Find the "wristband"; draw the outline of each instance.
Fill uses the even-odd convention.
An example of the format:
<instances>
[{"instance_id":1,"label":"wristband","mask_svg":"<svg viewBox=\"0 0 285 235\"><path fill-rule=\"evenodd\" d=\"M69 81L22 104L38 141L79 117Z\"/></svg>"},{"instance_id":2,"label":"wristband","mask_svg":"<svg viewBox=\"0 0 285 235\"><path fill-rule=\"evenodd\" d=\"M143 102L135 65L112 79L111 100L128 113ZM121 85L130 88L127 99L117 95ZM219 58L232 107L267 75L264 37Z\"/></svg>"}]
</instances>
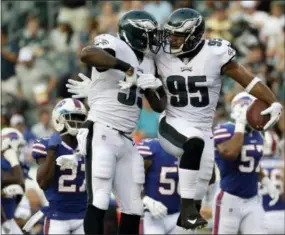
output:
<instances>
[{"instance_id":1,"label":"wristband","mask_svg":"<svg viewBox=\"0 0 285 235\"><path fill-rule=\"evenodd\" d=\"M245 91L249 93L255 85L259 82L261 82L261 79L257 77L253 77L255 78L249 83L245 89Z\"/></svg>"},{"instance_id":2,"label":"wristband","mask_svg":"<svg viewBox=\"0 0 285 235\"><path fill-rule=\"evenodd\" d=\"M235 128L234 132L237 133L235 132L244 133L245 131L245 124L240 122L236 122L235 124Z\"/></svg>"},{"instance_id":3,"label":"wristband","mask_svg":"<svg viewBox=\"0 0 285 235\"><path fill-rule=\"evenodd\" d=\"M120 70L124 72L127 72L132 66L129 64L119 59L116 59L116 63L114 67L114 69L116 69Z\"/></svg>"}]
</instances>

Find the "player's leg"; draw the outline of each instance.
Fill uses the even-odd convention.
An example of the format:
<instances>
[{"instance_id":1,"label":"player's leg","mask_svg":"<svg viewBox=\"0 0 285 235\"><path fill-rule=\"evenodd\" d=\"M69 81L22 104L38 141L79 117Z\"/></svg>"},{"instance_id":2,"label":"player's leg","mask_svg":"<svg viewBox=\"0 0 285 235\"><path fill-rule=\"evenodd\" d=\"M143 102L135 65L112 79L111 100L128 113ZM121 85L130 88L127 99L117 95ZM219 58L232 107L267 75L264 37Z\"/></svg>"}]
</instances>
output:
<instances>
[{"instance_id":1,"label":"player's leg","mask_svg":"<svg viewBox=\"0 0 285 235\"><path fill-rule=\"evenodd\" d=\"M214 163L214 142L213 137L211 133L204 133L204 137L205 145L202 155L199 173L198 176L197 186L195 196L195 201L197 209L200 212L202 200L206 194L208 187L210 181L213 175Z\"/></svg>"},{"instance_id":2,"label":"player's leg","mask_svg":"<svg viewBox=\"0 0 285 235\"><path fill-rule=\"evenodd\" d=\"M88 197L88 206L85 214L84 223L84 230L86 234L103 234L104 230L104 219L105 213L108 208L112 187L112 182L116 161L114 145L117 142L115 132L111 129L96 122L89 130L89 134L87 138L86 174L86 182Z\"/></svg>"},{"instance_id":3,"label":"player's leg","mask_svg":"<svg viewBox=\"0 0 285 235\"><path fill-rule=\"evenodd\" d=\"M164 218L163 219L164 225L166 229L166 233L163 234L194 234L194 231L190 230L186 230L182 228L177 226L176 224L180 213L179 212L177 213L173 213L175 214L168 215Z\"/></svg>"},{"instance_id":4,"label":"player's leg","mask_svg":"<svg viewBox=\"0 0 285 235\"><path fill-rule=\"evenodd\" d=\"M274 211L266 212L265 214L265 218L266 222L265 222L268 233L269 234L285 234L285 227L284 223L285 219L285 211L283 210L279 210L281 211Z\"/></svg>"},{"instance_id":5,"label":"player's leg","mask_svg":"<svg viewBox=\"0 0 285 235\"><path fill-rule=\"evenodd\" d=\"M71 223L71 234L84 234L83 219L77 219L76 220L72 220L68 221Z\"/></svg>"},{"instance_id":6,"label":"player's leg","mask_svg":"<svg viewBox=\"0 0 285 235\"><path fill-rule=\"evenodd\" d=\"M132 142L124 137L121 138L125 143L121 153L118 156L116 170L114 178L113 183L114 194L118 202L121 213L119 228L119 234L139 234L139 230L140 218L143 213L143 205L141 197L142 188L145 180L143 159L138 152L137 148L133 144Z\"/></svg>"},{"instance_id":7,"label":"player's leg","mask_svg":"<svg viewBox=\"0 0 285 235\"><path fill-rule=\"evenodd\" d=\"M53 220L46 217L44 223L43 233L44 235L59 234L70 234L70 227L68 221L60 220Z\"/></svg>"},{"instance_id":8,"label":"player's leg","mask_svg":"<svg viewBox=\"0 0 285 235\"><path fill-rule=\"evenodd\" d=\"M235 197L230 195L225 192L221 191L215 196L215 201L213 205L213 209L214 227L212 233L213 235L224 234L237 234L239 227L241 216L239 205L239 200Z\"/></svg>"},{"instance_id":9,"label":"player's leg","mask_svg":"<svg viewBox=\"0 0 285 235\"><path fill-rule=\"evenodd\" d=\"M248 202L244 204L243 208L245 209L245 216L242 220L240 226L240 230L241 234L267 234L266 226L265 225L265 213L261 202L258 198L258 196L255 197Z\"/></svg>"},{"instance_id":10,"label":"player's leg","mask_svg":"<svg viewBox=\"0 0 285 235\"><path fill-rule=\"evenodd\" d=\"M188 229L192 229L200 226L204 226L207 222L201 217L196 208L194 198L197 186L198 172L200 167L201 158L204 147L203 135L201 131L193 127L190 127L188 123L183 120L176 118L163 117L160 121L158 135L161 144L164 149L172 155L180 157L179 172L179 178L181 201L181 215L177 225Z\"/></svg>"},{"instance_id":11,"label":"player's leg","mask_svg":"<svg viewBox=\"0 0 285 235\"><path fill-rule=\"evenodd\" d=\"M143 224L143 234L167 234L164 226L163 221L162 219L154 219L149 211L144 213ZM176 220L175 223L176 225Z\"/></svg>"}]
</instances>

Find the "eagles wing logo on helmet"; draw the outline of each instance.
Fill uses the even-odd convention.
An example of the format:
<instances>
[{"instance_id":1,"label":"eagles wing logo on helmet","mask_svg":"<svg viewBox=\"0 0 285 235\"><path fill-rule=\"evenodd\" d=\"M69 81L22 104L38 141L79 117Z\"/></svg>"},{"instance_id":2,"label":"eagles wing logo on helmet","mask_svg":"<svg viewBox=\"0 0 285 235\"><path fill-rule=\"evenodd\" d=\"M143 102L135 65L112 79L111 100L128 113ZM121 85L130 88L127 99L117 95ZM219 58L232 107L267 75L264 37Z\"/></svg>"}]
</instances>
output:
<instances>
[{"instance_id":1,"label":"eagles wing logo on helmet","mask_svg":"<svg viewBox=\"0 0 285 235\"><path fill-rule=\"evenodd\" d=\"M104 46L110 44L108 43L110 42L105 39L99 38L94 40L96 41L94 42L95 46L99 46L100 44Z\"/></svg>"},{"instance_id":2,"label":"eagles wing logo on helmet","mask_svg":"<svg viewBox=\"0 0 285 235\"><path fill-rule=\"evenodd\" d=\"M183 22L182 23L181 25L177 27L169 25L170 24L165 24L164 28L171 31L186 33L189 32L194 32L195 28L202 22L202 18L201 16L197 18L188 19Z\"/></svg>"},{"instance_id":3,"label":"eagles wing logo on helmet","mask_svg":"<svg viewBox=\"0 0 285 235\"><path fill-rule=\"evenodd\" d=\"M155 29L156 27L156 26L152 21L145 19L147 20L136 20L128 19L128 22L135 27L142 29L151 31Z\"/></svg>"}]
</instances>

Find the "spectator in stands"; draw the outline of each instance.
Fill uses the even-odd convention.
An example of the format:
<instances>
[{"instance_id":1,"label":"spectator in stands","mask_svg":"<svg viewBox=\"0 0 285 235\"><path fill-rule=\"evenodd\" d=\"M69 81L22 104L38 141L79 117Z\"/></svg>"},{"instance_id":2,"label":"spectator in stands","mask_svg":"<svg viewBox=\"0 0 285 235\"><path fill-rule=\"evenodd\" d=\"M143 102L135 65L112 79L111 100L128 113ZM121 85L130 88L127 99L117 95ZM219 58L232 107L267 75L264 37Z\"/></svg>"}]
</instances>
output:
<instances>
[{"instance_id":1,"label":"spectator in stands","mask_svg":"<svg viewBox=\"0 0 285 235\"><path fill-rule=\"evenodd\" d=\"M61 0L62 7L60 8L59 15L60 16L57 17L66 19L67 21L71 26L74 31L79 33L84 30L87 26L87 24L89 16L89 11L86 4L87 4L87 0Z\"/></svg>"},{"instance_id":2,"label":"spectator in stands","mask_svg":"<svg viewBox=\"0 0 285 235\"><path fill-rule=\"evenodd\" d=\"M33 142L36 138L36 137L31 131L25 124L25 121L23 116L19 114L15 114L11 117L10 122L10 126L13 128L15 128L23 134L25 140L28 144Z\"/></svg>"},{"instance_id":3,"label":"spectator in stands","mask_svg":"<svg viewBox=\"0 0 285 235\"><path fill-rule=\"evenodd\" d=\"M19 62L16 67L17 80L18 84L18 96L28 102L30 108L25 114L28 121L29 119L29 124L34 124L36 120L35 119L37 116L37 107L44 105L51 101L52 101L53 95L54 90L56 87L57 80L55 76L54 69L43 59L34 57L33 51L30 47L25 47L20 50L19 57Z\"/></svg>"},{"instance_id":4,"label":"spectator in stands","mask_svg":"<svg viewBox=\"0 0 285 235\"><path fill-rule=\"evenodd\" d=\"M281 33L282 29L283 25L284 27L285 18L284 11L285 3L282 1L272 1L271 4L270 14L267 19L264 23L262 29L261 27L260 36L263 41L263 42L267 42L269 37L272 36L276 36Z\"/></svg>"},{"instance_id":5,"label":"spectator in stands","mask_svg":"<svg viewBox=\"0 0 285 235\"><path fill-rule=\"evenodd\" d=\"M44 47L47 46L48 41L46 35L42 29L41 30L40 25L39 18L35 15L34 14L28 16L26 26L21 36L20 35L19 48L20 48L28 46L32 48L36 54L36 55L41 56L43 53Z\"/></svg>"},{"instance_id":6,"label":"spectator in stands","mask_svg":"<svg viewBox=\"0 0 285 235\"><path fill-rule=\"evenodd\" d=\"M4 92L8 92L14 94L15 94L16 79L14 75L15 75L15 65L17 61L19 49L16 41L9 42L8 39L7 28L5 27L1 27L1 83L1 87Z\"/></svg>"},{"instance_id":7,"label":"spectator in stands","mask_svg":"<svg viewBox=\"0 0 285 235\"><path fill-rule=\"evenodd\" d=\"M216 2L215 7L216 10L215 11L209 19L210 20L206 21L207 28L211 29L211 37L214 38L222 38L227 40L230 41L232 40L232 36L229 30L230 30L231 26L231 22L229 21L228 16L226 13L226 9L227 5L224 5L226 4L220 2Z\"/></svg>"},{"instance_id":8,"label":"spectator in stands","mask_svg":"<svg viewBox=\"0 0 285 235\"><path fill-rule=\"evenodd\" d=\"M40 112L39 118L39 122L34 125L31 129L33 134L38 138L48 137L53 134L53 129L52 129L50 121L51 117L50 112L48 109L42 109Z\"/></svg>"},{"instance_id":9,"label":"spectator in stands","mask_svg":"<svg viewBox=\"0 0 285 235\"><path fill-rule=\"evenodd\" d=\"M166 20L171 13L173 9L172 5L167 1L147 1L144 6L144 10L155 16L155 17L159 24L164 24Z\"/></svg>"},{"instance_id":10,"label":"spectator in stands","mask_svg":"<svg viewBox=\"0 0 285 235\"><path fill-rule=\"evenodd\" d=\"M113 7L113 3L109 1L105 1L107 2L100 2L101 5L102 3L101 13L98 18L99 24L99 32L102 33L109 33L115 35L117 32L117 25L118 19L117 15L114 11Z\"/></svg>"}]
</instances>

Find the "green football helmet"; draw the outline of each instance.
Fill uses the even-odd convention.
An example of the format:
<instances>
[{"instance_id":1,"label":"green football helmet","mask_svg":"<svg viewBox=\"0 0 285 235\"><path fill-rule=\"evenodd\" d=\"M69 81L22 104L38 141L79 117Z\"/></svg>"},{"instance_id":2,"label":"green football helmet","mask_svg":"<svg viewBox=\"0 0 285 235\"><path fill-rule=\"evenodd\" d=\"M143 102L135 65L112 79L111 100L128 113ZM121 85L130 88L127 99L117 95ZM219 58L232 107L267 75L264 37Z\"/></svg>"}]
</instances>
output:
<instances>
[{"instance_id":1,"label":"green football helmet","mask_svg":"<svg viewBox=\"0 0 285 235\"><path fill-rule=\"evenodd\" d=\"M163 48L165 52L176 55L180 55L192 51L202 42L202 38L205 31L205 22L201 14L194 10L189 8L182 8L173 12L169 17L163 28Z\"/></svg>"},{"instance_id":2,"label":"green football helmet","mask_svg":"<svg viewBox=\"0 0 285 235\"><path fill-rule=\"evenodd\" d=\"M158 28L158 24L156 20L152 15L145 11L139 10L131 10L123 15L120 19L118 25L119 27L118 32L120 39L126 42L129 46L135 50L145 53L149 51L156 54L159 50L161 45L161 39L160 35Z\"/></svg>"}]
</instances>

